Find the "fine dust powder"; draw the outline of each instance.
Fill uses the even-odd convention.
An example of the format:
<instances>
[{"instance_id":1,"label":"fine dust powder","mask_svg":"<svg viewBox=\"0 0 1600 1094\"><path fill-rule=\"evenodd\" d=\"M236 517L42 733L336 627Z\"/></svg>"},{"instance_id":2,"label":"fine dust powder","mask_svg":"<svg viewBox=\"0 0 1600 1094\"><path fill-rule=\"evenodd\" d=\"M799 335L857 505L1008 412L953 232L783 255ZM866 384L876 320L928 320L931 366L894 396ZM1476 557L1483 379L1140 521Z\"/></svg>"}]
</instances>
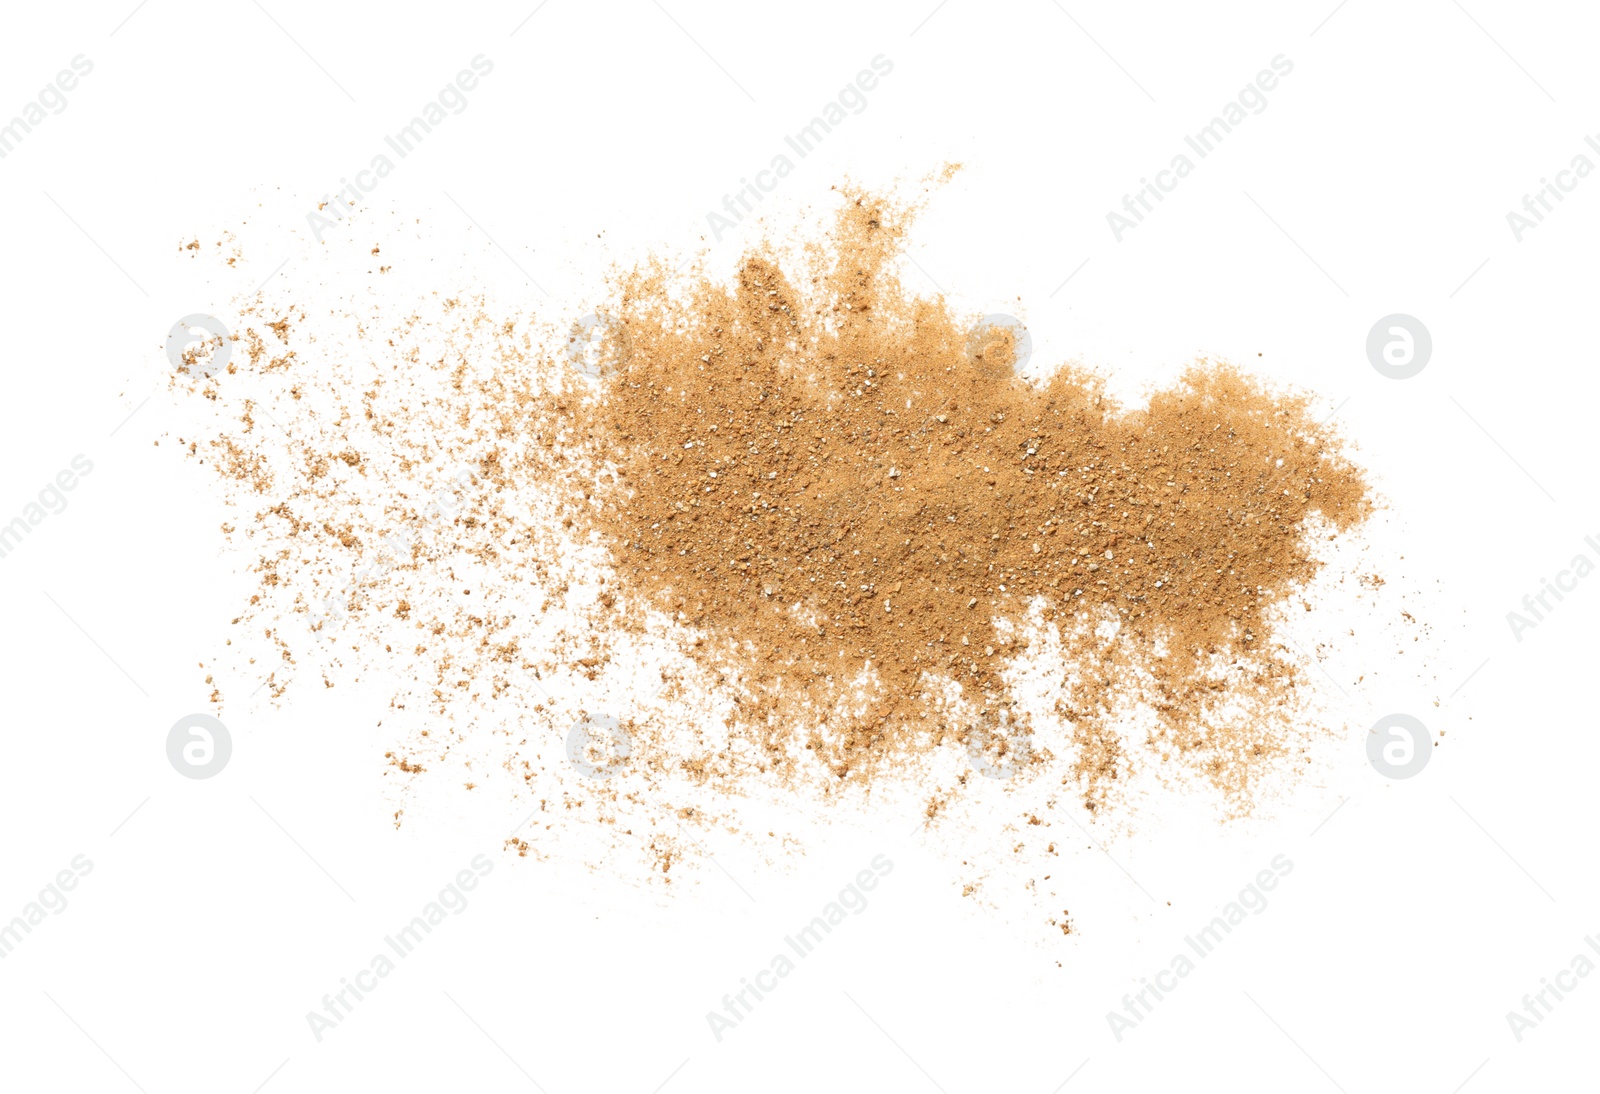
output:
<instances>
[{"instance_id":1,"label":"fine dust powder","mask_svg":"<svg viewBox=\"0 0 1600 1094\"><path fill-rule=\"evenodd\" d=\"M914 209L871 193L846 190L823 237L747 251L733 269L675 272L663 258L618 274L596 321L569 327L480 299L421 294L397 311L378 286L340 312L309 292L244 301L237 351L223 371L180 368L173 386L197 397L180 443L192 459L216 471L229 515L221 528L252 577L224 655L281 703L293 688L358 683L385 688L384 749L400 818L415 786L453 769L469 789L499 787L540 814L513 846L548 855L574 813L635 849L660 877L692 850L694 825L771 837L784 812L876 797L910 804L932 826L954 801L984 785L1028 797L1032 826L1045 809L1112 816L1131 787L1210 788L1224 816L1248 812L1263 780L1292 775L1329 737L1302 660L1279 633L1285 619L1314 610L1318 570L1373 512L1366 478L1303 395L1204 360L1139 405L1118 405L1093 373L1074 367L1016 369L1014 333L906 291L896 271Z\"/></svg>"},{"instance_id":2,"label":"fine dust powder","mask_svg":"<svg viewBox=\"0 0 1600 1094\"><path fill-rule=\"evenodd\" d=\"M1062 642L1054 714L1072 725L1073 770L1092 809L1128 763L1115 723L1133 705L1155 715L1146 746L1162 762L1197 765L1230 791L1246 790L1254 766L1284 751L1283 701L1298 672L1271 644L1270 613L1315 573L1309 528L1345 531L1368 514L1364 480L1309 418L1304 399L1272 395L1229 367L1196 368L1139 410L1114 407L1093 377L1063 368L1032 384L1014 374L1010 330L972 331L939 303L909 299L891 270L904 231L885 202L859 193L848 198L827 251L804 269L786 273L769 254L746 255L731 288L699 284L679 296L658 276L626 281L618 307L616 343L595 409L581 417L585 441L612 472L591 507L625 598L672 615L697 635L696 656L726 671L740 692L739 731L752 762L791 774L814 767L839 780L880 777L883 768L949 743L987 751L993 764L1045 762L1014 747L1030 728L1014 715L1012 669L1023 644L1015 628L1036 610Z\"/></svg>"}]
</instances>

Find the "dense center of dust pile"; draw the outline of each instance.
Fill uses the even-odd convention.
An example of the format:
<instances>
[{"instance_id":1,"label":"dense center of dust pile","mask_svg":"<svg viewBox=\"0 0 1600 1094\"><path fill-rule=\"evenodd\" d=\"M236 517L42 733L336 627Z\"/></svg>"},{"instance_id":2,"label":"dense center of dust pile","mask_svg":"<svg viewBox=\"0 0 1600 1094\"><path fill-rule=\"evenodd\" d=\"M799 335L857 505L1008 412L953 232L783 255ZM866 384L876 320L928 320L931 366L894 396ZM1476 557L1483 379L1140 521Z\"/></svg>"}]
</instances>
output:
<instances>
[{"instance_id":1,"label":"dense center of dust pile","mask_svg":"<svg viewBox=\"0 0 1600 1094\"><path fill-rule=\"evenodd\" d=\"M404 315L372 309L326 320L252 301L240 356L219 377L180 376L219 420L216 435L182 442L188 454L217 468L242 519L223 530L252 549L258 586L236 622L277 697L308 669L332 687L342 664L416 682L390 705L429 713L430 765L484 721L545 752L505 760L531 787L582 706L552 700L657 659L622 711L639 776L724 786L872 786L952 756L991 775L1051 771L1094 809L1136 768L1204 777L1237 802L1276 760L1295 757L1309 735L1304 675L1273 629L1318 571L1318 541L1356 527L1370 512L1365 481L1299 396L1276 392L1225 366L1198 365L1143 406L1117 407L1093 376L1066 367L1029 380L1017 375L1009 331L973 328L942 301L912 298L895 275L908 211L859 193L846 199L830 237L785 258L770 248L746 254L731 285L651 264L620 279L608 311L599 379L581 376L559 335L449 298Z\"/></svg>"},{"instance_id":2,"label":"dense center of dust pile","mask_svg":"<svg viewBox=\"0 0 1600 1094\"><path fill-rule=\"evenodd\" d=\"M840 215L832 248L794 277L767 254L747 255L730 289L703 282L680 294L657 274L637 274L624 287L591 439L616 465L616 481L595 510L627 592L709 636L696 650L736 671L751 704L741 712L776 765L791 762L798 743L843 778L951 739L1003 754L1016 733L1007 667L1023 652L1016 625L1034 610L1065 639L1059 714L1071 724L1080 776L1115 778L1122 749L1113 722L1132 700L1156 713L1158 751L1193 753L1224 783L1248 781L1241 766L1279 750L1273 722L1248 715L1278 705L1298 674L1270 645L1269 612L1315 573L1307 519L1343 531L1368 513L1365 483L1309 418L1303 398L1271 395L1229 368L1196 368L1141 409L1113 407L1093 378L1067 369L1030 383L1013 371L1009 331L968 329L940 303L907 298L892 269L901 231L884 203L858 195Z\"/></svg>"}]
</instances>

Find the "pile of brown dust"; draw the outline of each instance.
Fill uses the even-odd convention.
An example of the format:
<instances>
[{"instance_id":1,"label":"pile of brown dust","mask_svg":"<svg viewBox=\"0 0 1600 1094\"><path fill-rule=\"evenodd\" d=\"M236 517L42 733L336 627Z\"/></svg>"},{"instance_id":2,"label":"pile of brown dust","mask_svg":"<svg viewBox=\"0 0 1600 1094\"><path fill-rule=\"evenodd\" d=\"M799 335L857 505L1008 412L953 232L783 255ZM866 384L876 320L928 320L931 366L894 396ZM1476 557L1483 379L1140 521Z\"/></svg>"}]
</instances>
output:
<instances>
[{"instance_id":1,"label":"pile of brown dust","mask_svg":"<svg viewBox=\"0 0 1600 1094\"><path fill-rule=\"evenodd\" d=\"M1228 366L1201 362L1142 406L1118 406L1094 375L1073 367L1018 372L1013 330L984 326L904 289L896 265L912 210L870 193L848 192L828 237L782 253L771 244L745 254L729 284L701 270L680 278L660 259L619 277L595 343L481 302L431 295L400 316L368 302L346 311L250 300L230 364L213 378L193 367L173 377L215 421L180 443L189 456L216 469L235 513L222 531L251 555L252 590L231 645L276 702L294 680L395 679L391 711L414 715L412 740L386 744L395 778L426 779L488 735L505 750L490 762L551 812L600 802L611 822L668 859L679 853L639 817L669 797L668 823L702 819L706 805L682 806L693 786L727 797L766 787L831 794L899 785L922 795L932 818L974 771L997 779L1048 779L1066 797L1100 811L1135 772L1210 783L1239 811L1262 776L1305 758L1317 733L1301 662L1275 636L1284 612L1313 610L1307 590L1329 540L1353 532L1372 510L1366 483L1333 432L1313 421L1306 396L1275 390ZM622 779L578 778L563 745L574 722L609 709L633 744Z\"/></svg>"},{"instance_id":2,"label":"pile of brown dust","mask_svg":"<svg viewBox=\"0 0 1600 1094\"><path fill-rule=\"evenodd\" d=\"M1015 631L1033 609L1066 640L1056 668L1066 684L1055 711L1070 724L1076 774L1092 808L1129 761L1117 723L1133 700L1155 714L1146 742L1160 759L1198 766L1230 793L1247 789L1253 768L1283 753L1290 728L1274 712L1302 681L1295 664L1272 644L1272 612L1316 574L1312 527L1343 533L1369 514L1366 483L1298 396L1275 395L1228 366L1197 366L1140 409L1113 406L1095 377L1067 368L1030 382L1012 369L1013 334L1003 326L974 331L941 302L910 298L894 274L906 213L874 195L850 194L828 248L810 251L803 271L786 271L770 252L745 255L735 285L676 288L658 269L625 280L589 439L615 468L615 485L596 496L593 520L604 533L624 594L704 635L692 648L738 681L743 735L774 770L820 762L836 779L876 776L885 765L951 742L987 753L996 766L1042 759L1021 750L1010 669L1026 643Z\"/></svg>"}]
</instances>

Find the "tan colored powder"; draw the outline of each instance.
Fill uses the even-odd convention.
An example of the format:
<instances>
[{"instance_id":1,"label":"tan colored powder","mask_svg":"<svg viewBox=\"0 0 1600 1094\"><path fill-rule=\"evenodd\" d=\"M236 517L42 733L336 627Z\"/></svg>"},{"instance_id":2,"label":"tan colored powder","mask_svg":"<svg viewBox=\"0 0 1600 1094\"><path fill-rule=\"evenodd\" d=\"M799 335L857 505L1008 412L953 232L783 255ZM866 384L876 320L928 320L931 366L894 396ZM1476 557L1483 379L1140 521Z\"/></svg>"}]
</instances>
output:
<instances>
[{"instance_id":1,"label":"tan colored powder","mask_svg":"<svg viewBox=\"0 0 1600 1094\"><path fill-rule=\"evenodd\" d=\"M787 259L770 247L745 255L730 286L651 263L618 281L595 382L572 369L572 342L517 316L451 297L422 302L407 316L364 310L341 325L254 303L227 376L174 375L218 421L184 449L217 469L242 517L224 533L251 553L256 588L235 622L273 701L296 679L323 686L377 672L400 682L390 707L428 718L407 746L390 745L385 771L411 780L444 769L477 733L505 736L503 768L549 812L603 802L611 822L650 848L664 872L682 851L671 828L647 831L637 812L672 796L671 824L707 822L703 807L681 804L688 785L731 797L763 787L827 795L893 784L917 788L931 822L975 770L998 777L1058 777L1064 794L1100 811L1138 770L1209 780L1242 812L1259 777L1305 755L1307 681L1275 636L1275 621L1318 571L1318 543L1353 530L1370 512L1366 482L1300 396L1277 392L1225 365L1201 363L1143 406L1118 407L1093 375L1067 367L1030 380L1017 376L1012 331L975 326L942 301L912 298L894 273L910 211L868 194L849 193L831 235ZM615 714L634 745L624 781L578 780L560 753L568 730L612 679Z\"/></svg>"},{"instance_id":2,"label":"tan colored powder","mask_svg":"<svg viewBox=\"0 0 1600 1094\"><path fill-rule=\"evenodd\" d=\"M1072 681L1057 710L1074 725L1076 772L1092 808L1125 763L1115 723L1131 693L1158 716L1151 749L1201 766L1226 790L1244 789L1253 765L1281 751L1274 719L1259 717L1298 683L1298 672L1271 644L1270 612L1316 572L1308 521L1343 532L1368 514L1365 482L1308 415L1304 398L1274 395L1229 367L1196 367L1143 408L1116 408L1093 377L1066 368L1033 383L1014 374L1012 332L999 326L970 333L942 303L908 298L893 272L905 215L878 198L855 193L842 210L830 249L812 253L809 270L785 271L770 253L747 254L732 288L703 281L681 292L656 273L637 274L623 286L613 357L592 429L596 455L615 461L617 485L599 496L596 514L626 594L707 634L696 656L727 668L741 690L744 733L775 769L805 764L798 743L840 779L876 776L884 764L952 740L993 750L997 764L1017 734L1007 673L1021 649L1013 627L1034 607L1070 638L1059 671ZM1248 717L1221 717L1224 706L1244 704ZM871 685L851 691L862 669Z\"/></svg>"}]
</instances>

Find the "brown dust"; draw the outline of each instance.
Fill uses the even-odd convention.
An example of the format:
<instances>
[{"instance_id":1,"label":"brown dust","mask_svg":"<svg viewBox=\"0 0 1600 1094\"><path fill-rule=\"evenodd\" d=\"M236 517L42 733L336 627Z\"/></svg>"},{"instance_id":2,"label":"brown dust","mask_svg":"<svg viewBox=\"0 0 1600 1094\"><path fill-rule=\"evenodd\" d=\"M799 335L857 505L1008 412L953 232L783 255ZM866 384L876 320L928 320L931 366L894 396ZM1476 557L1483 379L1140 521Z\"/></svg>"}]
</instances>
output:
<instances>
[{"instance_id":1,"label":"brown dust","mask_svg":"<svg viewBox=\"0 0 1600 1094\"><path fill-rule=\"evenodd\" d=\"M830 235L783 254L770 245L744 254L730 283L701 271L679 278L662 259L619 276L604 314L597 379L572 367L585 340L464 299L431 300L403 317L368 312L317 336L305 307L252 302L226 373L173 380L207 399L217 422L181 445L220 473L236 512L223 533L249 553L255 588L234 622L276 701L296 678L333 686L342 673L399 679L390 707L426 717L390 762L405 779L427 778L485 722L506 724L504 768L553 811L565 729L596 704L562 706L562 683L596 688L633 670L631 707L616 711L634 744L626 799L689 784L737 795L761 786L820 794L939 783L926 808L932 818L970 774L1048 779L1091 810L1105 810L1134 773L1209 782L1239 811L1262 776L1305 758L1320 728L1308 722L1308 679L1276 631L1286 611L1306 611L1326 541L1352 533L1372 511L1366 481L1331 430L1315 424L1308 401L1219 363L1200 362L1143 405L1119 406L1090 371L1016 366L1014 335L907 292L896 273L911 210L869 193L847 192Z\"/></svg>"},{"instance_id":2,"label":"brown dust","mask_svg":"<svg viewBox=\"0 0 1600 1094\"><path fill-rule=\"evenodd\" d=\"M1037 606L1045 623L1072 637L1055 671L1071 681L1055 710L1069 725L1077 777L1092 807L1129 761L1118 721L1131 695L1155 717L1146 742L1159 758L1196 764L1230 792L1247 788L1254 766L1284 751L1281 719L1264 716L1302 683L1295 665L1272 646L1271 613L1317 573L1311 528L1346 532L1370 511L1364 479L1308 414L1305 398L1272 393L1228 366L1197 366L1142 408L1115 407L1094 377L1068 368L1028 381L1012 369L1012 332L1000 326L974 332L941 302L909 298L893 273L905 214L868 194L849 197L828 250L802 271L786 271L770 253L745 256L735 284L677 291L657 272L626 281L588 438L615 465L615 484L593 506L625 593L696 631L696 655L726 667L740 682L745 733L773 769L819 762L835 779L874 778L886 764L949 743L990 751L998 765L1018 732L1008 671L1027 645L1013 626Z\"/></svg>"}]
</instances>

